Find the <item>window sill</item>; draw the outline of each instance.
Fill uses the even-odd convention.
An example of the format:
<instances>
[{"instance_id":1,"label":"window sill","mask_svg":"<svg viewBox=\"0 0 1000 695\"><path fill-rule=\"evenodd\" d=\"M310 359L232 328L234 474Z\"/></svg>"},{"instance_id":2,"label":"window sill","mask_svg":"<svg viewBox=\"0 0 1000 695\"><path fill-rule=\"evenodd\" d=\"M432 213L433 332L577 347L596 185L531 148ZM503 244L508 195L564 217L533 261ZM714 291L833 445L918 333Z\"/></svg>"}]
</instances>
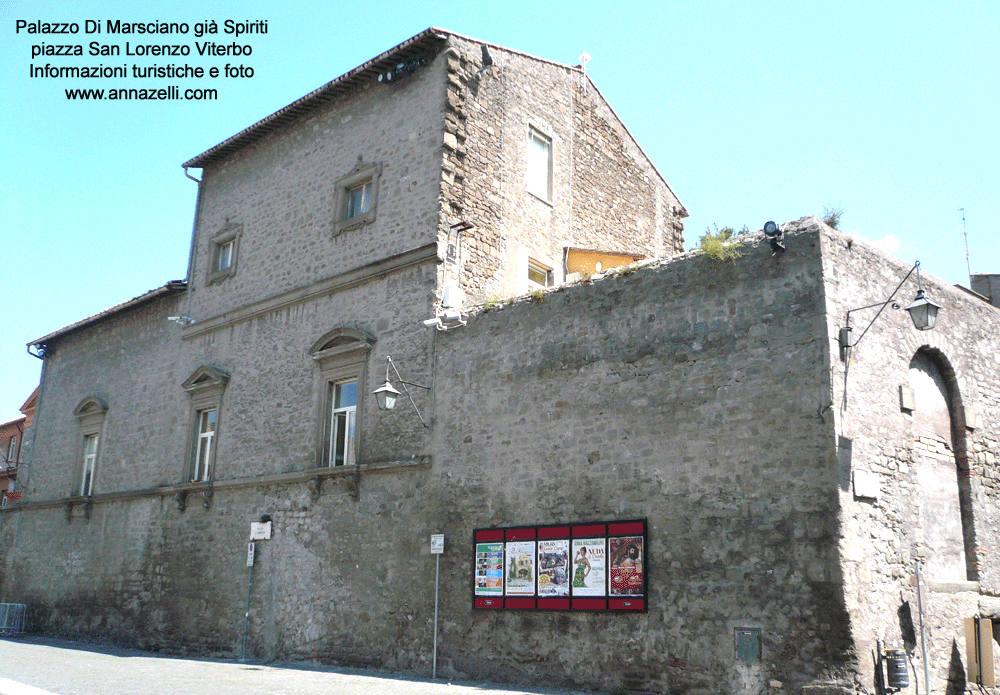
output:
<instances>
[{"instance_id":1,"label":"window sill","mask_svg":"<svg viewBox=\"0 0 1000 695\"><path fill-rule=\"evenodd\" d=\"M948 593L979 592L979 582L975 581L957 581L939 582L931 580L926 580L926 584L929 591L935 593Z\"/></svg>"},{"instance_id":2,"label":"window sill","mask_svg":"<svg viewBox=\"0 0 1000 695\"><path fill-rule=\"evenodd\" d=\"M329 479L348 479L359 480L363 475L425 470L432 467L432 458L429 454L406 458L367 462L357 465L329 467L318 467L285 473L200 482L192 482L84 496L76 496L46 500L22 502L16 505L0 508L0 513L10 513L30 509L63 507L72 511L74 516L78 516L81 508L87 518L93 505L133 498L162 497L184 495L185 508L192 494L201 496L208 504L216 492L234 489L282 484L307 483L316 480L322 495L322 484Z\"/></svg>"},{"instance_id":3,"label":"window sill","mask_svg":"<svg viewBox=\"0 0 1000 695\"><path fill-rule=\"evenodd\" d=\"M526 189L526 191L531 197L540 202L541 202L550 207L554 207L554 202L551 200L544 197L538 195L538 194Z\"/></svg>"},{"instance_id":4,"label":"window sill","mask_svg":"<svg viewBox=\"0 0 1000 695\"><path fill-rule=\"evenodd\" d=\"M334 227L333 234L334 237L344 233L374 222L376 209L372 209L367 212L342 221L336 222Z\"/></svg>"}]
</instances>

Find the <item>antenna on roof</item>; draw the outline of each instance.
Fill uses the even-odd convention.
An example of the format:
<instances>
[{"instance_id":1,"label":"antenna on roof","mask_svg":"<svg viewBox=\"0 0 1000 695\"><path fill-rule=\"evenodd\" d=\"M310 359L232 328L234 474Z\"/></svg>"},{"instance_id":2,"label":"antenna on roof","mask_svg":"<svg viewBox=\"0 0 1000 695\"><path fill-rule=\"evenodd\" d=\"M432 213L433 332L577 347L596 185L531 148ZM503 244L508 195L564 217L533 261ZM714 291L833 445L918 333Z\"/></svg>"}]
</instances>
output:
<instances>
[{"instance_id":1,"label":"antenna on roof","mask_svg":"<svg viewBox=\"0 0 1000 695\"><path fill-rule=\"evenodd\" d=\"M963 232L965 243L965 248L968 274L971 284L971 275L972 277L971 269L968 240L965 212L965 207L963 207L956 210L962 213Z\"/></svg>"},{"instance_id":2,"label":"antenna on roof","mask_svg":"<svg viewBox=\"0 0 1000 695\"><path fill-rule=\"evenodd\" d=\"M584 73L586 73L586 66L590 62L591 56L585 51L581 53L578 59L580 65Z\"/></svg>"}]
</instances>

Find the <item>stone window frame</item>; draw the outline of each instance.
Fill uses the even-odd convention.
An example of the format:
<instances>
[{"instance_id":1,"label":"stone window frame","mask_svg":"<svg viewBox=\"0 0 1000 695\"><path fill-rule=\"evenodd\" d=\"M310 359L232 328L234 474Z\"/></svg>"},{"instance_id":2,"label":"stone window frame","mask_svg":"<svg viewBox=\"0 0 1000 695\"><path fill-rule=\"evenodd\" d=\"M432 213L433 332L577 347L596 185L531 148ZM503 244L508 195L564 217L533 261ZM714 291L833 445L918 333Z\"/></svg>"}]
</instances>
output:
<instances>
[{"instance_id":1,"label":"stone window frame","mask_svg":"<svg viewBox=\"0 0 1000 695\"><path fill-rule=\"evenodd\" d=\"M243 224L227 223L221 230L211 237L210 242L209 264L206 279L207 284L211 284L236 274L239 254L239 247ZM218 267L221 252L228 244L232 245L229 264L222 268Z\"/></svg>"},{"instance_id":2,"label":"stone window frame","mask_svg":"<svg viewBox=\"0 0 1000 695\"><path fill-rule=\"evenodd\" d=\"M360 460L364 407L369 359L375 344L375 338L366 332L353 328L339 327L328 332L313 344L308 353L316 366L316 407L319 415L316 419L315 444L315 468L334 467L327 454L327 441L333 430L333 404L331 399L336 384L356 380L358 389L355 411L353 450L345 454L345 465L356 465Z\"/></svg>"},{"instance_id":3,"label":"stone window frame","mask_svg":"<svg viewBox=\"0 0 1000 695\"><path fill-rule=\"evenodd\" d=\"M545 130L537 125L529 122L525 153L525 190L531 195L548 204L552 204L554 196L554 140L552 136L546 134ZM533 164L532 149L537 143L544 144L547 152L546 173L546 184L544 192L539 190L533 184L535 178L532 174Z\"/></svg>"},{"instance_id":4,"label":"stone window frame","mask_svg":"<svg viewBox=\"0 0 1000 695\"><path fill-rule=\"evenodd\" d=\"M379 195L379 183L382 171L382 163L364 163L360 156L354 169L335 183L334 237L346 231L374 222L376 217ZM371 184L371 200L367 211L347 218L351 191L358 187L369 183Z\"/></svg>"},{"instance_id":5,"label":"stone window frame","mask_svg":"<svg viewBox=\"0 0 1000 695\"><path fill-rule=\"evenodd\" d=\"M183 481L193 483L209 483L214 479L222 420L222 399L230 377L226 371L218 367L203 365L181 384L190 397L190 411ZM215 428L211 446L203 475L197 475L196 458L199 452L201 414L213 410L216 414Z\"/></svg>"},{"instance_id":6,"label":"stone window frame","mask_svg":"<svg viewBox=\"0 0 1000 695\"><path fill-rule=\"evenodd\" d=\"M72 492L72 497L92 497L100 458L104 426L108 409L107 403L98 396L88 396L78 404L73 413L78 422L79 444L76 450L76 462L74 466ZM92 461L88 468L88 444L92 439L95 443ZM86 478L89 467L90 476Z\"/></svg>"}]
</instances>

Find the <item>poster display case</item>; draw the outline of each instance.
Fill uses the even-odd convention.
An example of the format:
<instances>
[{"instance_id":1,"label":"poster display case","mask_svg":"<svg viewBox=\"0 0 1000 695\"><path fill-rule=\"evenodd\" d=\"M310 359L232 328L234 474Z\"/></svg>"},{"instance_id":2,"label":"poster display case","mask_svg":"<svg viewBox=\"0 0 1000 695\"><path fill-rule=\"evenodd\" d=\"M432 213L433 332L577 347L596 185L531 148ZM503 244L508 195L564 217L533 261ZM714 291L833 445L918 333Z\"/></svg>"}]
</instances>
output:
<instances>
[{"instance_id":1,"label":"poster display case","mask_svg":"<svg viewBox=\"0 0 1000 695\"><path fill-rule=\"evenodd\" d=\"M473 534L474 554L473 604L476 609L643 611L647 610L647 552L646 519L555 525L534 525L500 528L476 529Z\"/></svg>"}]
</instances>

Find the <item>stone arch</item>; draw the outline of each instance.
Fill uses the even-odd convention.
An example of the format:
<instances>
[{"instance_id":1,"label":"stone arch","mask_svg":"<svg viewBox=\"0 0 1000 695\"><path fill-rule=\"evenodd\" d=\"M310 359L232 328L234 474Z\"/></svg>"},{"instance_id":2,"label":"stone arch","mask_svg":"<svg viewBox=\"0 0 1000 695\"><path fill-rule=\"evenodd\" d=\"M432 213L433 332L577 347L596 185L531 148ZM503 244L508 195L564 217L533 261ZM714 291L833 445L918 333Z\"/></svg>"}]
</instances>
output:
<instances>
[{"instance_id":1,"label":"stone arch","mask_svg":"<svg viewBox=\"0 0 1000 695\"><path fill-rule=\"evenodd\" d=\"M972 495L964 412L959 384L954 368L940 349L925 345L917 350L909 363L908 382L914 393L915 407L912 413L914 460L917 470L920 524L923 531L928 575L931 580L977 580L977 560L972 508Z\"/></svg>"}]
</instances>

